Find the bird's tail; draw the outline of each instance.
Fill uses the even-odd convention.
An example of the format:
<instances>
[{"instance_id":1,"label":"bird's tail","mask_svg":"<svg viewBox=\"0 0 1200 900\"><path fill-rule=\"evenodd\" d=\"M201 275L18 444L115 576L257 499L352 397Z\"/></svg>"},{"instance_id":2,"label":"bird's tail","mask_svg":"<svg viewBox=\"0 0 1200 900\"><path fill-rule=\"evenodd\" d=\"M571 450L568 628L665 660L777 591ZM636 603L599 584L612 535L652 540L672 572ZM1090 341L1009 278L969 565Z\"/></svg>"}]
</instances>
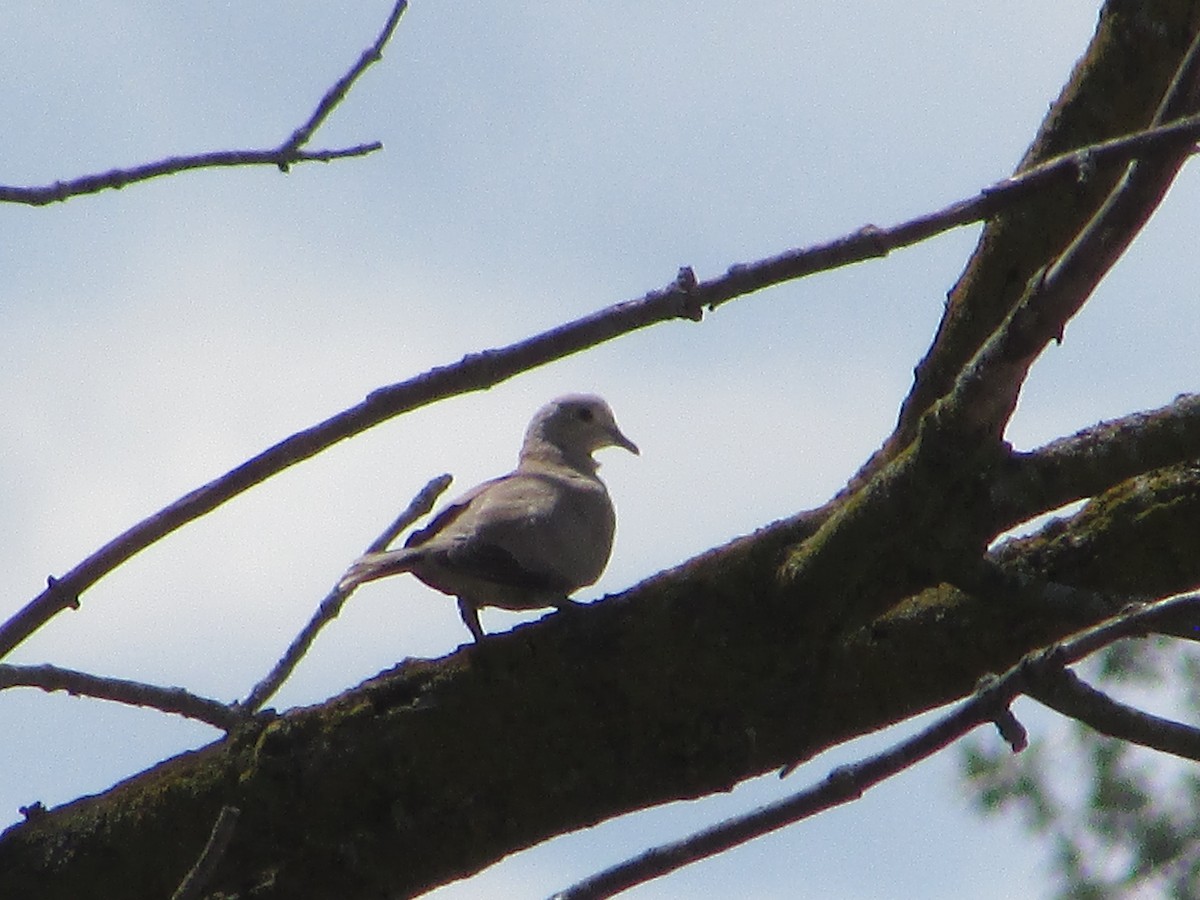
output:
<instances>
[{"instance_id":1,"label":"bird's tail","mask_svg":"<svg viewBox=\"0 0 1200 900\"><path fill-rule=\"evenodd\" d=\"M421 555L420 549L412 548L365 554L353 563L339 581L337 590L344 592L351 590L363 583L392 575L410 571Z\"/></svg>"}]
</instances>

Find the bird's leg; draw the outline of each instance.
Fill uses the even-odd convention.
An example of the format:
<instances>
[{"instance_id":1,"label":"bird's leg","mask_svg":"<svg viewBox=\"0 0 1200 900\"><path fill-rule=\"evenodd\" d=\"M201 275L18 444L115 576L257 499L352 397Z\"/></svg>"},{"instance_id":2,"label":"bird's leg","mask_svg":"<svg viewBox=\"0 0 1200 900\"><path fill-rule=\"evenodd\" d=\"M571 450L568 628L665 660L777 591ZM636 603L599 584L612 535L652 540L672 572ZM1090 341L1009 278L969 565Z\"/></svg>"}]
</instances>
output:
<instances>
[{"instance_id":1,"label":"bird's leg","mask_svg":"<svg viewBox=\"0 0 1200 900\"><path fill-rule=\"evenodd\" d=\"M456 598L460 616L472 634L476 643L482 642L484 638L484 633L479 620L477 607L467 599L461 596Z\"/></svg>"}]
</instances>

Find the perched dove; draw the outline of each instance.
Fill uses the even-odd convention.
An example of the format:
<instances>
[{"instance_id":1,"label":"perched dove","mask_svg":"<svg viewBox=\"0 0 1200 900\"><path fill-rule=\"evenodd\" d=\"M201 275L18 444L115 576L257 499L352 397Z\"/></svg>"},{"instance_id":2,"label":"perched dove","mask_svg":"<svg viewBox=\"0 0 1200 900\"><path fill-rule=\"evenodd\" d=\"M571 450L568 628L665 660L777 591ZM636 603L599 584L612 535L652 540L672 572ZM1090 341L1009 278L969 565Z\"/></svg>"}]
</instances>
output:
<instances>
[{"instance_id":1,"label":"perched dove","mask_svg":"<svg viewBox=\"0 0 1200 900\"><path fill-rule=\"evenodd\" d=\"M638 447L620 432L609 405L598 396L577 394L560 397L539 409L527 428L515 471L479 485L440 512L427 527L412 534L401 549L365 555L352 565L339 585L344 591L364 582L408 571L431 587L457 598L460 615L477 642L484 638L477 611L483 605L518 610L568 606L570 593L597 580L609 559L615 528L615 511L592 454L601 447L620 446L638 455Z\"/></svg>"}]
</instances>

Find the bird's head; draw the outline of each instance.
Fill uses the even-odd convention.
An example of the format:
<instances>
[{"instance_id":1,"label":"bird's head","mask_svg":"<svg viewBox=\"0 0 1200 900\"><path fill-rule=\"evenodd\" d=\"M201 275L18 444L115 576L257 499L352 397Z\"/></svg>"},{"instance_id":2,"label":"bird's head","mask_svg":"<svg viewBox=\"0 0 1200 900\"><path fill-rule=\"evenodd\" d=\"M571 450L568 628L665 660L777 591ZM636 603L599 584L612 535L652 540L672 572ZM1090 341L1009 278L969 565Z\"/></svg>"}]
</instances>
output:
<instances>
[{"instance_id":1,"label":"bird's head","mask_svg":"<svg viewBox=\"0 0 1200 900\"><path fill-rule=\"evenodd\" d=\"M571 394L556 399L545 405L536 413L527 430L521 458L533 453L541 453L550 447L558 451L569 462L577 466L586 463L594 470L595 464L590 455L596 450L610 446L622 447L635 454L641 453L636 445L623 434L618 427L611 409L599 395Z\"/></svg>"}]
</instances>

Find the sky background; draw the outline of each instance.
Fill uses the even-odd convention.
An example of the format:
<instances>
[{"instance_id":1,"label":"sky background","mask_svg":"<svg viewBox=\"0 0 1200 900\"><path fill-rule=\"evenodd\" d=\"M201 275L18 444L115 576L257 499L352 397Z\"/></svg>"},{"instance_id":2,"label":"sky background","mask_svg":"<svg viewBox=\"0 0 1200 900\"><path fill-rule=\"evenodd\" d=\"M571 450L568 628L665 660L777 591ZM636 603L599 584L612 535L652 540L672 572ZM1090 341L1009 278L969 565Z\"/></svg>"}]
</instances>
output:
<instances>
[{"instance_id":1,"label":"sky background","mask_svg":"<svg viewBox=\"0 0 1200 900\"><path fill-rule=\"evenodd\" d=\"M0 208L0 460L1 617L119 532L284 437L357 402L369 391L664 286L685 263L706 279L737 263L930 211L1006 176L1020 157L1094 29L1099 3L803 2L417 3L404 16L391 45L311 143L314 149L383 140L384 152L328 165L195 172L44 208ZM145 551L84 594L82 610L58 616L10 656L238 699L266 672L344 568L433 474L453 472L455 493L510 468L529 415L548 398L576 389L602 393L643 455L601 454L620 520L612 563L584 600L615 592L703 550L830 497L886 436L978 231L964 228L890 257L743 297L697 323L666 323L475 394L393 420L281 475ZM379 32L390 3L9 3L0 14L0 184L37 185L175 154L278 145ZM628 897L1019 898L1045 894L1048 853L1011 822L976 818L950 752L872 791L862 800L631 892ZM1161 210L1065 336L1035 367L1007 437L1024 448L1195 389L1198 178L1186 169ZM0 823L16 822L20 804L66 802L219 736L212 728L151 711L23 689L0 693ZM897 739L889 733L818 759L784 782L768 775L721 797L652 810L549 842L433 894L440 899L545 895L633 853L804 787L838 764ZM409 656L443 656L468 638L451 601L410 579L391 579L360 590L272 703L279 708L318 702ZM1054 739L1063 726L1025 703L1016 708L1035 733ZM510 628L520 616L485 610L485 629Z\"/></svg>"}]
</instances>

